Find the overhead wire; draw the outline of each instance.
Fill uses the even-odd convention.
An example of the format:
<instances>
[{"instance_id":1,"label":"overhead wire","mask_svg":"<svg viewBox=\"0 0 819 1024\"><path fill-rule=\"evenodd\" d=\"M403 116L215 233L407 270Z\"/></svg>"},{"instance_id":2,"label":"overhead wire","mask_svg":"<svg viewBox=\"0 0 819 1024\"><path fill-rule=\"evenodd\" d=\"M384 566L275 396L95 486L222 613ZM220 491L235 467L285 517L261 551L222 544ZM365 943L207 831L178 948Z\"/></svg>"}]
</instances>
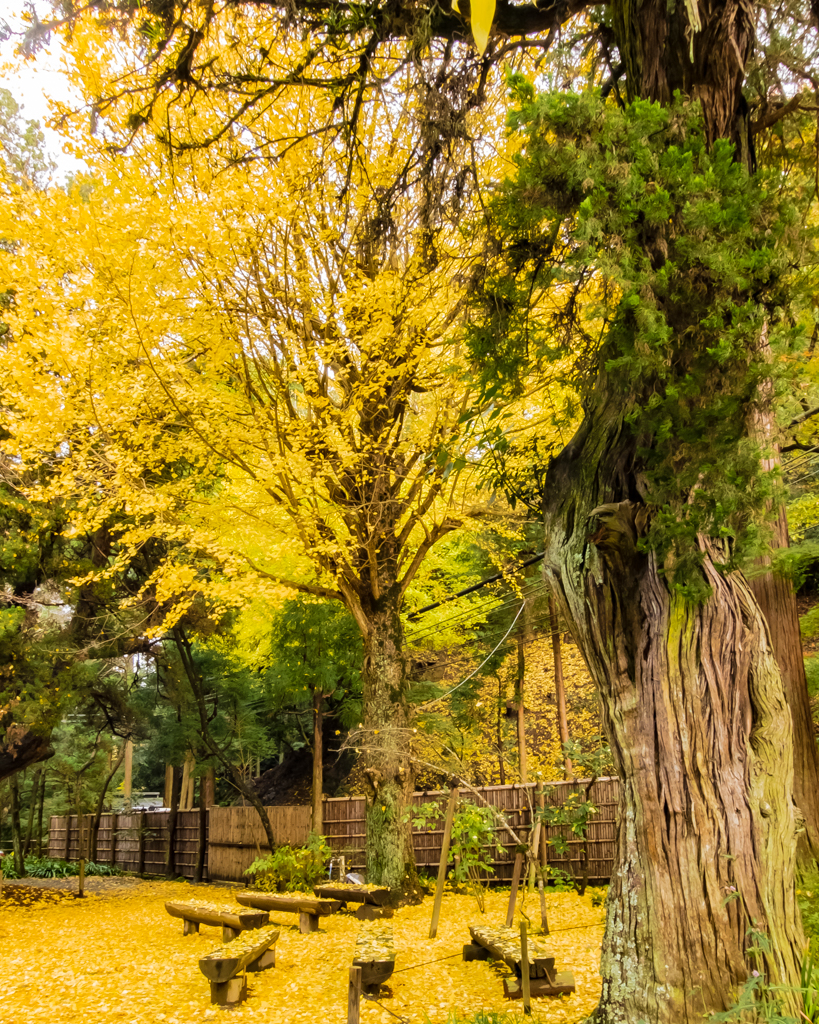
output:
<instances>
[{"instance_id":1,"label":"overhead wire","mask_svg":"<svg viewBox=\"0 0 819 1024\"><path fill-rule=\"evenodd\" d=\"M465 679L445 693L428 702L419 706L416 711L422 711L424 708L436 703L448 696L472 679L477 673L495 653L512 630L523 611L526 606L526 600L523 600L515 617L500 642L478 667L471 672Z\"/></svg>"},{"instance_id":2,"label":"overhead wire","mask_svg":"<svg viewBox=\"0 0 819 1024\"><path fill-rule=\"evenodd\" d=\"M528 589L522 588L520 594L514 593L507 596L499 595L494 599L502 603L492 605L491 601L470 609L405 636L405 642L415 642L437 632L443 632L441 627L448 624L448 629L456 625L467 625L473 621L477 621L487 615L512 606L522 597L526 599L537 596L541 593L549 589L549 584L539 581ZM459 619L466 621L452 622Z\"/></svg>"}]
</instances>

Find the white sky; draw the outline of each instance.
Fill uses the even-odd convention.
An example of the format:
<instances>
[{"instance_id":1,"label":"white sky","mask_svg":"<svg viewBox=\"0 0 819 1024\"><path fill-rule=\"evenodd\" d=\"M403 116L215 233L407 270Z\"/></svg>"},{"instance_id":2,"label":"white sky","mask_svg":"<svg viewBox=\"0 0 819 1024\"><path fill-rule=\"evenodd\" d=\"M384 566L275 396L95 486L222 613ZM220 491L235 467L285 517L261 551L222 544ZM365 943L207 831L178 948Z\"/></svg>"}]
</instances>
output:
<instances>
[{"instance_id":1,"label":"white sky","mask_svg":"<svg viewBox=\"0 0 819 1024\"><path fill-rule=\"evenodd\" d=\"M0 44L0 87L8 89L23 108L21 114L26 119L34 119L40 122L46 137L48 151L57 162L59 172L63 173L83 167L80 162L64 153L61 147L59 136L48 128L46 122L49 116L48 94L65 97L67 88L66 80L60 71L60 43L54 39L49 47L39 52L35 60L22 61L13 54L19 39L12 38ZM19 31L23 26L19 16L27 6L20 0L0 0L0 21L4 22L13 30ZM36 7L43 18L47 17L49 9L48 4L36 3Z\"/></svg>"}]
</instances>

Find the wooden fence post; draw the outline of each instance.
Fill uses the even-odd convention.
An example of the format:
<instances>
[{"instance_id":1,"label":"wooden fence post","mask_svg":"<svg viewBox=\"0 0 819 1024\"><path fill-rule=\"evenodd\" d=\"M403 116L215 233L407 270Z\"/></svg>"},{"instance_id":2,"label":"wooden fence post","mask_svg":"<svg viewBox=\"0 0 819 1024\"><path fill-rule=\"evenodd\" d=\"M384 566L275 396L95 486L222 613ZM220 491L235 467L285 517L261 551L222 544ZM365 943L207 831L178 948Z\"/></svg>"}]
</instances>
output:
<instances>
[{"instance_id":1,"label":"wooden fence post","mask_svg":"<svg viewBox=\"0 0 819 1024\"><path fill-rule=\"evenodd\" d=\"M71 815L69 812L66 817L66 832L64 848L64 859L66 862L69 860L70 852L71 822Z\"/></svg>"},{"instance_id":2,"label":"wooden fence post","mask_svg":"<svg viewBox=\"0 0 819 1024\"><path fill-rule=\"evenodd\" d=\"M362 968L357 966L351 966L349 972L348 1005L347 1020L347 1024L359 1024L360 1020L360 1000L362 988Z\"/></svg>"},{"instance_id":3,"label":"wooden fence post","mask_svg":"<svg viewBox=\"0 0 819 1024\"><path fill-rule=\"evenodd\" d=\"M445 824L434 902L432 919L430 927L429 938L431 939L436 937L447 867L454 815L459 793L459 788L454 786L451 790L446 815Z\"/></svg>"},{"instance_id":4,"label":"wooden fence post","mask_svg":"<svg viewBox=\"0 0 819 1024\"><path fill-rule=\"evenodd\" d=\"M111 838L110 859L110 864L112 868L116 866L116 833L118 821L118 816L117 812L112 812L110 816L110 834Z\"/></svg>"},{"instance_id":5,"label":"wooden fence post","mask_svg":"<svg viewBox=\"0 0 819 1024\"><path fill-rule=\"evenodd\" d=\"M514 918L516 899L522 871L523 859L523 854L518 852L515 859L506 922L506 927L512 927Z\"/></svg>"},{"instance_id":6,"label":"wooden fence post","mask_svg":"<svg viewBox=\"0 0 819 1024\"><path fill-rule=\"evenodd\" d=\"M147 816L145 811L140 812L138 830L138 870L137 872L140 876L144 874L145 858L145 836Z\"/></svg>"},{"instance_id":7,"label":"wooden fence post","mask_svg":"<svg viewBox=\"0 0 819 1024\"><path fill-rule=\"evenodd\" d=\"M530 983L528 948L527 924L525 919L521 919L520 924L521 968L521 976L524 1013L531 1014Z\"/></svg>"},{"instance_id":8,"label":"wooden fence post","mask_svg":"<svg viewBox=\"0 0 819 1024\"><path fill-rule=\"evenodd\" d=\"M84 815L78 813L78 859L79 863L78 886L78 897L84 897L85 868L84 847Z\"/></svg>"}]
</instances>

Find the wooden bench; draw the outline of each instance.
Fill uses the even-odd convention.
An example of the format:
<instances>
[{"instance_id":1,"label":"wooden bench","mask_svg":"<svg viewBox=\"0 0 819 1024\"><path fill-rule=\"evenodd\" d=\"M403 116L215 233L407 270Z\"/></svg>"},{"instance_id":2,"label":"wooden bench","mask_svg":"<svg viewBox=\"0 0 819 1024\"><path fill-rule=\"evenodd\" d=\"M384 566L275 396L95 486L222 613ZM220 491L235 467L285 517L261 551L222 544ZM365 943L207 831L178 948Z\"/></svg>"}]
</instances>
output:
<instances>
[{"instance_id":1,"label":"wooden bench","mask_svg":"<svg viewBox=\"0 0 819 1024\"><path fill-rule=\"evenodd\" d=\"M392 917L392 909L384 906L389 900L391 894L388 888L371 885L357 885L345 883L326 883L313 887L317 896L339 900L345 904L349 902L363 904L356 910L356 916L361 920L372 920L385 917Z\"/></svg>"},{"instance_id":2,"label":"wooden bench","mask_svg":"<svg viewBox=\"0 0 819 1024\"><path fill-rule=\"evenodd\" d=\"M247 995L247 981L245 971L256 972L275 966L275 951L273 947L281 931L276 928L250 931L199 959L199 968L211 984L211 1002L221 1006L234 1005L243 1001Z\"/></svg>"},{"instance_id":3,"label":"wooden bench","mask_svg":"<svg viewBox=\"0 0 819 1024\"><path fill-rule=\"evenodd\" d=\"M234 908L192 901L180 901L178 902L166 902L165 907L170 916L183 919L183 934L187 935L198 932L201 924L209 925L222 928L222 942L228 942L244 931L262 928L269 923L269 914L258 910L237 912Z\"/></svg>"},{"instance_id":4,"label":"wooden bench","mask_svg":"<svg viewBox=\"0 0 819 1024\"><path fill-rule=\"evenodd\" d=\"M342 907L342 901L334 899L312 898L296 894L285 894L253 892L236 893L236 898L241 905L267 911L280 911L299 914L299 929L301 933L314 932L318 930L319 917L334 914Z\"/></svg>"},{"instance_id":5,"label":"wooden bench","mask_svg":"<svg viewBox=\"0 0 819 1024\"><path fill-rule=\"evenodd\" d=\"M506 998L522 998L522 990L518 979L522 978L520 935L516 929L504 927L494 928L482 925L469 927L473 942L464 946L463 960L475 960L491 958L503 961L514 971L515 978L503 980ZM530 938L527 957L530 982L530 995L535 996L552 996L575 993L575 981L571 972L554 972L554 957L549 956L547 947L541 942Z\"/></svg>"},{"instance_id":6,"label":"wooden bench","mask_svg":"<svg viewBox=\"0 0 819 1024\"><path fill-rule=\"evenodd\" d=\"M367 922L362 925L356 943L353 965L362 968L362 987L368 994L377 994L379 988L393 973L396 955L393 942L392 926L378 922Z\"/></svg>"}]
</instances>

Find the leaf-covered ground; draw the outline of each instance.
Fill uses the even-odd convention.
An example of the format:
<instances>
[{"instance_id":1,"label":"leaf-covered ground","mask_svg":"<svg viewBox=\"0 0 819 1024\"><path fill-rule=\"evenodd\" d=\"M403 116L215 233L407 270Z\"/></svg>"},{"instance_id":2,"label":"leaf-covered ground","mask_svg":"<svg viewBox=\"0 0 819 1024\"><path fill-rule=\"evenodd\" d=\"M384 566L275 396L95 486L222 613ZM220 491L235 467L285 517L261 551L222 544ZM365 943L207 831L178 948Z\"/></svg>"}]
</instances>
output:
<instances>
[{"instance_id":1,"label":"leaf-covered ground","mask_svg":"<svg viewBox=\"0 0 819 1024\"><path fill-rule=\"evenodd\" d=\"M163 901L195 898L217 903L232 902L232 891L227 887L129 879L89 879L86 899L78 900L64 890L76 888L76 881L28 886L5 884L0 904L0 1024L104 1024L115 1021L127 1024L191 1024L213 1020L346 1024L347 977L361 923L346 912L322 918L319 933L299 934L296 915L271 913L271 922L282 923L275 968L248 976L251 997L242 1007L224 1011L210 1005L208 983L198 969L198 958L222 943L219 929L202 926L199 935L182 937L182 922L167 915ZM367 1001L362 1006L363 1024L384 1024L397 1020L384 1007L408 1022L445 1022L452 1011L466 1013L481 1009L520 1011L520 1004L504 1000L502 980L508 969L483 962L464 963L460 956L470 923L503 923L508 893L489 894L483 919L470 896L446 893L436 940L427 939L433 900L398 910L392 920L397 964L383 1006ZM552 934L548 939L559 970L573 970L578 987L575 996L534 1000L535 1020L557 1024L576 1024L594 1008L600 989L598 966L604 912L574 894L560 892L547 897ZM523 908L539 924L537 898L528 895Z\"/></svg>"}]
</instances>

